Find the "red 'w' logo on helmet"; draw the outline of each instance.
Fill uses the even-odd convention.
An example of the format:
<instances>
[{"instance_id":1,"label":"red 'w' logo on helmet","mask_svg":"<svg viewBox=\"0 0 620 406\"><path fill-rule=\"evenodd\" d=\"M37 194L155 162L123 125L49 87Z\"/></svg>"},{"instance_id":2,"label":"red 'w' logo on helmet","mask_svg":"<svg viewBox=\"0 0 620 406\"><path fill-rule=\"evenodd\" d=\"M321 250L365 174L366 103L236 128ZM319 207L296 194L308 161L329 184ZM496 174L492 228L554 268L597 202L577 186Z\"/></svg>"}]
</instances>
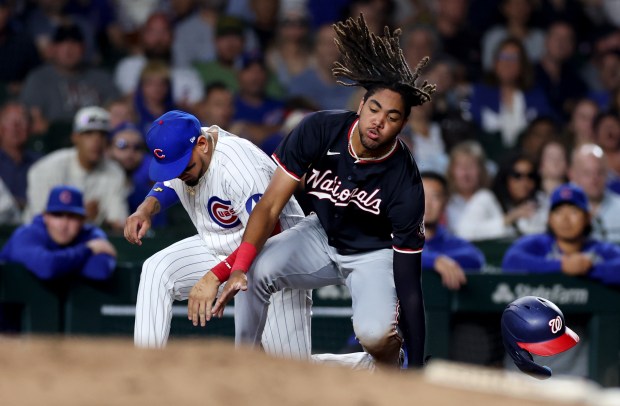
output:
<instances>
[{"instance_id":1,"label":"red 'w' logo on helmet","mask_svg":"<svg viewBox=\"0 0 620 406\"><path fill-rule=\"evenodd\" d=\"M555 319L551 319L548 323L551 328L552 333L555 334L561 330L562 328L562 319L558 315Z\"/></svg>"},{"instance_id":2,"label":"red 'w' logo on helmet","mask_svg":"<svg viewBox=\"0 0 620 406\"><path fill-rule=\"evenodd\" d=\"M166 155L164 154L162 149L154 149L153 152L154 156L159 159L161 159L165 158Z\"/></svg>"}]
</instances>

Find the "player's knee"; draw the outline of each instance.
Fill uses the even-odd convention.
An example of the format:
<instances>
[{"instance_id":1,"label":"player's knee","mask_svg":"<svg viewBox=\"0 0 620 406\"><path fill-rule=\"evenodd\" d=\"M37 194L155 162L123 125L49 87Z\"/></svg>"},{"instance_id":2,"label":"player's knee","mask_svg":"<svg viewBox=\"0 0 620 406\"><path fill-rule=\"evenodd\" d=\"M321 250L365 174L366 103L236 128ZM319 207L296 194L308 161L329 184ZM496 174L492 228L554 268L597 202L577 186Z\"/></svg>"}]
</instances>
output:
<instances>
[{"instance_id":1,"label":"player's knee","mask_svg":"<svg viewBox=\"0 0 620 406\"><path fill-rule=\"evenodd\" d=\"M354 331L356 336L362 345L366 348L373 348L382 346L390 335L394 333L394 328L393 324L370 320L359 323L354 323Z\"/></svg>"}]
</instances>

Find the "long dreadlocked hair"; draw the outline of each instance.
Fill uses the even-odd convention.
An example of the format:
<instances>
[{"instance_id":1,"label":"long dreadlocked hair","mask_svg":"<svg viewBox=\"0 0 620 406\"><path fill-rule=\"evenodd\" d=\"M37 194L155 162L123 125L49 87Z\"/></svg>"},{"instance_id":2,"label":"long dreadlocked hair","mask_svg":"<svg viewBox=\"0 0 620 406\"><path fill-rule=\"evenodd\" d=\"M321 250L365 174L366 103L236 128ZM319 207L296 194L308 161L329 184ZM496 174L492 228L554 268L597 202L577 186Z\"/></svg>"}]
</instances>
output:
<instances>
[{"instance_id":1,"label":"long dreadlocked hair","mask_svg":"<svg viewBox=\"0 0 620 406\"><path fill-rule=\"evenodd\" d=\"M391 33L389 27L385 27L383 37L370 32L361 13L357 19L350 17L346 21L333 24L336 34L335 41L342 55L342 62L335 62L332 71L334 76L348 79L353 83L337 80L341 84L347 86L361 86L371 93L373 89L384 88L391 89L402 95L405 103L409 107L423 104L431 100L431 95L436 89L436 85L425 82L419 87L415 83L419 76L421 71L429 61L429 56L424 57L412 72L406 62L399 44L400 28Z\"/></svg>"}]
</instances>

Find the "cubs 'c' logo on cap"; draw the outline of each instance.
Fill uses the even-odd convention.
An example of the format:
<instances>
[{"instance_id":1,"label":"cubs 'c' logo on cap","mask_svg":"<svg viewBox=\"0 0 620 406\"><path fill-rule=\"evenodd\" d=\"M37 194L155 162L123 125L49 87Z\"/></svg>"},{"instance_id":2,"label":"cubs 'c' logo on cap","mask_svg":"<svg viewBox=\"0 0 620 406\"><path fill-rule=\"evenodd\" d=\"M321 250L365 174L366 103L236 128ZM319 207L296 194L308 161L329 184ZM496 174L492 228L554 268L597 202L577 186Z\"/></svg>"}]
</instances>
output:
<instances>
[{"instance_id":1,"label":"cubs 'c' logo on cap","mask_svg":"<svg viewBox=\"0 0 620 406\"><path fill-rule=\"evenodd\" d=\"M572 197L572 190L567 188L560 190L560 196L564 199L571 199Z\"/></svg>"},{"instance_id":2,"label":"cubs 'c' logo on cap","mask_svg":"<svg viewBox=\"0 0 620 406\"><path fill-rule=\"evenodd\" d=\"M153 152L154 156L158 159L162 159L165 158L166 155L164 154L162 149L154 149Z\"/></svg>"},{"instance_id":3,"label":"cubs 'c' logo on cap","mask_svg":"<svg viewBox=\"0 0 620 406\"><path fill-rule=\"evenodd\" d=\"M67 190L63 190L59 195L59 199L61 203L66 204L70 204L71 202L71 192Z\"/></svg>"},{"instance_id":4,"label":"cubs 'c' logo on cap","mask_svg":"<svg viewBox=\"0 0 620 406\"><path fill-rule=\"evenodd\" d=\"M214 196L208 200L207 209L210 217L215 223L224 228L233 228L239 225L241 222L231 205L231 201L227 201Z\"/></svg>"}]
</instances>

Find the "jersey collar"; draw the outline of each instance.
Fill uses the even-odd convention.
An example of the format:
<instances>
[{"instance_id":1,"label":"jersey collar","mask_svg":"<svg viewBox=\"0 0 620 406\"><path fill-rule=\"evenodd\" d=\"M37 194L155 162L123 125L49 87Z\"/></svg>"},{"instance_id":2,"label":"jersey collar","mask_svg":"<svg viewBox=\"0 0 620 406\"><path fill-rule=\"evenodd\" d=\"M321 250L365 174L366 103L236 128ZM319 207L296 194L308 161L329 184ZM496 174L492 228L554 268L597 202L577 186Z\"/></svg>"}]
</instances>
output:
<instances>
[{"instance_id":1,"label":"jersey collar","mask_svg":"<svg viewBox=\"0 0 620 406\"><path fill-rule=\"evenodd\" d=\"M351 157L355 159L355 163L364 164L371 164L380 163L385 161L396 152L397 147L400 143L395 141L393 146L387 153L380 157L372 158L359 158L354 151L351 142L351 138L353 133L359 122L359 117L352 124L348 132L348 151Z\"/></svg>"}]
</instances>

